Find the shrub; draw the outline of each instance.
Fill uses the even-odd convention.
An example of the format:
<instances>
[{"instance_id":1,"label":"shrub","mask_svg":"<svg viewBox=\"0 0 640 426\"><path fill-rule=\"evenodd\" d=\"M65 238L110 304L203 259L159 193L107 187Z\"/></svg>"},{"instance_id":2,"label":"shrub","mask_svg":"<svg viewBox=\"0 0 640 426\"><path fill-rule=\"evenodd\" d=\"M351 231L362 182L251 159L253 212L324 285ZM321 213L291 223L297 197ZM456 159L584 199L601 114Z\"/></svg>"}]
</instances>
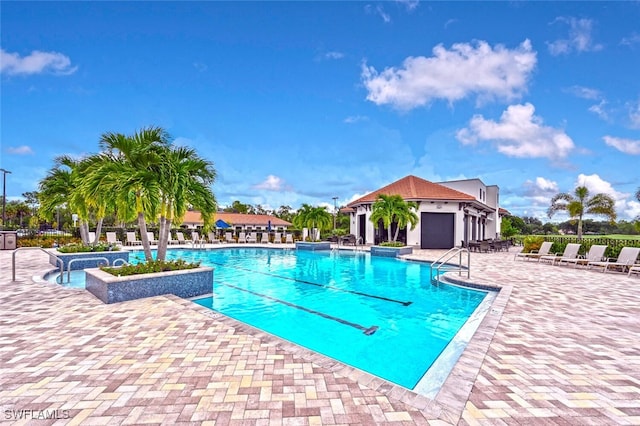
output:
<instances>
[{"instance_id":1,"label":"shrub","mask_svg":"<svg viewBox=\"0 0 640 426\"><path fill-rule=\"evenodd\" d=\"M168 261L158 260L150 261L133 265L124 265L120 267L101 267L100 269L114 276L124 276L171 271L179 270L194 269L200 266L200 262L190 263L181 259Z\"/></svg>"},{"instance_id":2,"label":"shrub","mask_svg":"<svg viewBox=\"0 0 640 426\"><path fill-rule=\"evenodd\" d=\"M540 236L528 236L523 239L523 253L527 253L531 252L535 250L539 250L542 244L545 240L544 237Z\"/></svg>"},{"instance_id":3,"label":"shrub","mask_svg":"<svg viewBox=\"0 0 640 426\"><path fill-rule=\"evenodd\" d=\"M104 243L100 243L92 245L87 245L79 243L72 243L58 248L58 251L62 253L74 253L95 252L116 251L120 250L118 246Z\"/></svg>"},{"instance_id":4,"label":"shrub","mask_svg":"<svg viewBox=\"0 0 640 426\"><path fill-rule=\"evenodd\" d=\"M382 242L379 244L380 246L391 247L404 247L405 245L404 243L397 241L393 242L395 241L390 242L386 241L388 242Z\"/></svg>"}]
</instances>

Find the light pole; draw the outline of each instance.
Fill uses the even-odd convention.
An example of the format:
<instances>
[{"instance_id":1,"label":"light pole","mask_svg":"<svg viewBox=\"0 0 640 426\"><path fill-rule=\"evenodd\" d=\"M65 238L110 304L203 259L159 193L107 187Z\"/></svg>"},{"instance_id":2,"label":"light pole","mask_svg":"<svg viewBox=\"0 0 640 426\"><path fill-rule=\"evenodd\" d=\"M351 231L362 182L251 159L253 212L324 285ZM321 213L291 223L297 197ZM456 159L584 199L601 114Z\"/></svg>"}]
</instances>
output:
<instances>
[{"instance_id":1,"label":"light pole","mask_svg":"<svg viewBox=\"0 0 640 426\"><path fill-rule=\"evenodd\" d=\"M334 215L333 232L335 236L336 227L336 224L337 208L336 202L338 198L337 196L332 197L332 198L334 202Z\"/></svg>"},{"instance_id":2,"label":"light pole","mask_svg":"<svg viewBox=\"0 0 640 426\"><path fill-rule=\"evenodd\" d=\"M12 173L4 168L0 168L0 172L4 173L3 174L3 192L2 213L2 228L4 231L5 227L5 223L6 217L5 218L6 200L6 175Z\"/></svg>"}]
</instances>

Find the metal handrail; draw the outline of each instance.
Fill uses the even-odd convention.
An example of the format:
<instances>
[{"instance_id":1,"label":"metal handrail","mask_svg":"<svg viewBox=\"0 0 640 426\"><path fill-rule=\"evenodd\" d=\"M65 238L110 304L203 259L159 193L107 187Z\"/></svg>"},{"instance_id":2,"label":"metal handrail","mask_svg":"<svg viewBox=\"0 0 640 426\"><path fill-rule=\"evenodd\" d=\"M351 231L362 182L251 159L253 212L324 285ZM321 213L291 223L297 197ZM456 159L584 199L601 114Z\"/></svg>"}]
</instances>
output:
<instances>
[{"instance_id":1,"label":"metal handrail","mask_svg":"<svg viewBox=\"0 0 640 426\"><path fill-rule=\"evenodd\" d=\"M67 283L71 282L70 281L71 266L74 262L79 261L103 260L106 261L106 266L109 266L109 262L108 258L104 257L93 257L89 258L79 258L71 259L68 264L67 267ZM65 278L61 277L61 282L62 284L64 279Z\"/></svg>"},{"instance_id":2,"label":"metal handrail","mask_svg":"<svg viewBox=\"0 0 640 426\"><path fill-rule=\"evenodd\" d=\"M14 250L12 254L12 281L15 282L16 280L16 269L15 265L16 253L21 250L39 250L56 259L56 263L60 263L60 275L62 276L64 272L64 261L60 258L54 254L48 251L41 247L21 247Z\"/></svg>"},{"instance_id":3,"label":"metal handrail","mask_svg":"<svg viewBox=\"0 0 640 426\"><path fill-rule=\"evenodd\" d=\"M119 263L123 263L121 264L125 265L129 264L126 260L121 258L118 258L113 261L112 266L118 266L115 264Z\"/></svg>"},{"instance_id":4,"label":"metal handrail","mask_svg":"<svg viewBox=\"0 0 640 426\"><path fill-rule=\"evenodd\" d=\"M446 262L450 260L457 255L459 256L458 265L457 269L460 275L462 274L463 266L462 258L462 254L466 252L467 254L467 278L470 279L470 272L471 268L470 263L470 252L467 248L463 247L459 248L455 247L449 250L441 256L435 261L431 263L431 268L436 270L436 280L439 281L440 272L442 267L445 266Z\"/></svg>"}]
</instances>

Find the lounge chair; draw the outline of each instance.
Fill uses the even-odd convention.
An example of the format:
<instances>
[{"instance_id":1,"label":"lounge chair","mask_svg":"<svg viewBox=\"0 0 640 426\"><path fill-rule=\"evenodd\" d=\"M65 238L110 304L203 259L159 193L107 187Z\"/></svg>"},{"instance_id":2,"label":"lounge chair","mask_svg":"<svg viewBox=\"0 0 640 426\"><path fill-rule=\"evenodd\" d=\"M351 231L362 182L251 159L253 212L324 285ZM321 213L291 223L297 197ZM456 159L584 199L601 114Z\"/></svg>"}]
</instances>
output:
<instances>
[{"instance_id":1,"label":"lounge chair","mask_svg":"<svg viewBox=\"0 0 640 426\"><path fill-rule=\"evenodd\" d=\"M89 231L91 232L88 232L88 240L89 244L94 244L96 241L96 234L97 233Z\"/></svg>"},{"instance_id":2,"label":"lounge chair","mask_svg":"<svg viewBox=\"0 0 640 426\"><path fill-rule=\"evenodd\" d=\"M205 240L201 238L198 232L197 231L193 231L191 235L192 239L192 246L197 247L204 247L205 243Z\"/></svg>"},{"instance_id":3,"label":"lounge chair","mask_svg":"<svg viewBox=\"0 0 640 426\"><path fill-rule=\"evenodd\" d=\"M267 244L269 243L269 234L266 232L262 232L261 235L260 243Z\"/></svg>"},{"instance_id":4,"label":"lounge chair","mask_svg":"<svg viewBox=\"0 0 640 426\"><path fill-rule=\"evenodd\" d=\"M578 265L588 265L589 262L598 262L603 261L605 251L608 245L592 245L586 255L579 255L573 259L561 259L557 262L560 264L565 263L574 265L574 269Z\"/></svg>"},{"instance_id":5,"label":"lounge chair","mask_svg":"<svg viewBox=\"0 0 640 426\"><path fill-rule=\"evenodd\" d=\"M207 235L208 235L208 239L210 243L215 244L219 244L220 242L220 240L216 237L215 233L210 231Z\"/></svg>"},{"instance_id":6,"label":"lounge chair","mask_svg":"<svg viewBox=\"0 0 640 426\"><path fill-rule=\"evenodd\" d=\"M285 243L289 243L292 244L294 243L293 236L292 234L288 233L287 233L285 237Z\"/></svg>"},{"instance_id":7,"label":"lounge chair","mask_svg":"<svg viewBox=\"0 0 640 426\"><path fill-rule=\"evenodd\" d=\"M249 243L257 243L257 236L256 232L251 232L246 238L246 242Z\"/></svg>"},{"instance_id":8,"label":"lounge chair","mask_svg":"<svg viewBox=\"0 0 640 426\"><path fill-rule=\"evenodd\" d=\"M230 243L235 243L236 241L233 236L233 233L231 232L226 232L225 235L225 242Z\"/></svg>"},{"instance_id":9,"label":"lounge chair","mask_svg":"<svg viewBox=\"0 0 640 426\"><path fill-rule=\"evenodd\" d=\"M558 253L553 254L549 255L544 255L539 258L539 261L549 261L553 266L556 262L560 262L562 260L572 260L577 258L578 254L581 244L572 243L567 244L563 253L562 254Z\"/></svg>"},{"instance_id":10,"label":"lounge chair","mask_svg":"<svg viewBox=\"0 0 640 426\"><path fill-rule=\"evenodd\" d=\"M551 248L553 243L545 241L542 244L539 250L533 250L528 253L519 252L515 254L514 259L515 261L519 258L527 259L527 260L531 259L535 259L539 260L541 256L545 256L550 254L549 252Z\"/></svg>"},{"instance_id":11,"label":"lounge chair","mask_svg":"<svg viewBox=\"0 0 640 426\"><path fill-rule=\"evenodd\" d=\"M246 233L244 232L240 232L238 236L238 243L246 243Z\"/></svg>"},{"instance_id":12,"label":"lounge chair","mask_svg":"<svg viewBox=\"0 0 640 426\"><path fill-rule=\"evenodd\" d=\"M588 262L588 268L595 267L603 267L603 272L607 272L610 267L619 268L624 272L626 272L627 268L635 267L634 265L640 253L640 247L623 247L619 254L617 259L612 259L610 258L605 261L595 262Z\"/></svg>"},{"instance_id":13,"label":"lounge chair","mask_svg":"<svg viewBox=\"0 0 640 426\"><path fill-rule=\"evenodd\" d=\"M106 232L106 239L108 244L118 245L122 245L121 240L120 242L117 238L116 232Z\"/></svg>"},{"instance_id":14,"label":"lounge chair","mask_svg":"<svg viewBox=\"0 0 640 426\"><path fill-rule=\"evenodd\" d=\"M282 238L281 233L277 232L276 232L274 236L274 243L280 244L281 242L282 244Z\"/></svg>"},{"instance_id":15,"label":"lounge chair","mask_svg":"<svg viewBox=\"0 0 640 426\"><path fill-rule=\"evenodd\" d=\"M640 263L629 268L628 276L630 277L632 273L637 273L640 277Z\"/></svg>"},{"instance_id":16,"label":"lounge chair","mask_svg":"<svg viewBox=\"0 0 640 426\"><path fill-rule=\"evenodd\" d=\"M184 236L184 233L182 232L177 231L175 234L176 234L176 237L178 244L186 244L187 242Z\"/></svg>"},{"instance_id":17,"label":"lounge chair","mask_svg":"<svg viewBox=\"0 0 640 426\"><path fill-rule=\"evenodd\" d=\"M340 241L343 245L353 245L355 246L357 241L356 236L353 234L349 234L344 236L343 236Z\"/></svg>"},{"instance_id":18,"label":"lounge chair","mask_svg":"<svg viewBox=\"0 0 640 426\"><path fill-rule=\"evenodd\" d=\"M142 245L142 241L138 240L135 232L126 232L126 245Z\"/></svg>"},{"instance_id":19,"label":"lounge chair","mask_svg":"<svg viewBox=\"0 0 640 426\"><path fill-rule=\"evenodd\" d=\"M156 240L154 234L152 231L148 231L147 234L147 238L149 242L149 243L154 245L158 243L158 242L157 238Z\"/></svg>"}]
</instances>

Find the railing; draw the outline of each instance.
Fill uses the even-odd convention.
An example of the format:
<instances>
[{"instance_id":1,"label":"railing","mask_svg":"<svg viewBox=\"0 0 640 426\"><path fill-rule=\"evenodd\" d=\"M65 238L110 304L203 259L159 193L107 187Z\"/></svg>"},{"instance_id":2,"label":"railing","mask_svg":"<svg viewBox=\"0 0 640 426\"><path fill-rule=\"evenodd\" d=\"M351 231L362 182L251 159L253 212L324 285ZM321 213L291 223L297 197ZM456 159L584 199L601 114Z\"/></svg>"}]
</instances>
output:
<instances>
[{"instance_id":1,"label":"railing","mask_svg":"<svg viewBox=\"0 0 640 426\"><path fill-rule=\"evenodd\" d=\"M466 269L467 273L467 278L470 278L470 252L467 248L461 247L463 248L454 247L449 250L441 256L435 261L431 263L431 268L436 270L436 279L438 282L441 271L458 271L459 275L461 275L464 268L463 266L462 257L463 253L467 253L467 265ZM447 262L454 258L456 255L459 256L458 265L457 267L453 265L447 264Z\"/></svg>"},{"instance_id":2,"label":"railing","mask_svg":"<svg viewBox=\"0 0 640 426\"><path fill-rule=\"evenodd\" d=\"M117 264L121 263L123 265L127 265L128 263L125 259L119 258L118 258L113 261L112 266L117 266Z\"/></svg>"},{"instance_id":3,"label":"railing","mask_svg":"<svg viewBox=\"0 0 640 426\"><path fill-rule=\"evenodd\" d=\"M47 254L47 255L56 259L56 263L60 263L60 275L62 276L64 272L64 263L62 259L41 247L21 247L14 250L12 254L12 281L15 282L16 280L16 261L15 263L16 256L16 252L24 250L39 250Z\"/></svg>"},{"instance_id":4,"label":"railing","mask_svg":"<svg viewBox=\"0 0 640 426\"><path fill-rule=\"evenodd\" d=\"M104 260L106 262L106 266L109 266L109 260L105 257L93 257L89 258L81 258L71 259L68 264L67 267L67 283L71 282L70 281L70 274L72 269L71 268L72 264L77 261L94 261L92 260L100 261ZM60 280L60 284L64 283L64 279L63 275L61 275Z\"/></svg>"}]
</instances>

